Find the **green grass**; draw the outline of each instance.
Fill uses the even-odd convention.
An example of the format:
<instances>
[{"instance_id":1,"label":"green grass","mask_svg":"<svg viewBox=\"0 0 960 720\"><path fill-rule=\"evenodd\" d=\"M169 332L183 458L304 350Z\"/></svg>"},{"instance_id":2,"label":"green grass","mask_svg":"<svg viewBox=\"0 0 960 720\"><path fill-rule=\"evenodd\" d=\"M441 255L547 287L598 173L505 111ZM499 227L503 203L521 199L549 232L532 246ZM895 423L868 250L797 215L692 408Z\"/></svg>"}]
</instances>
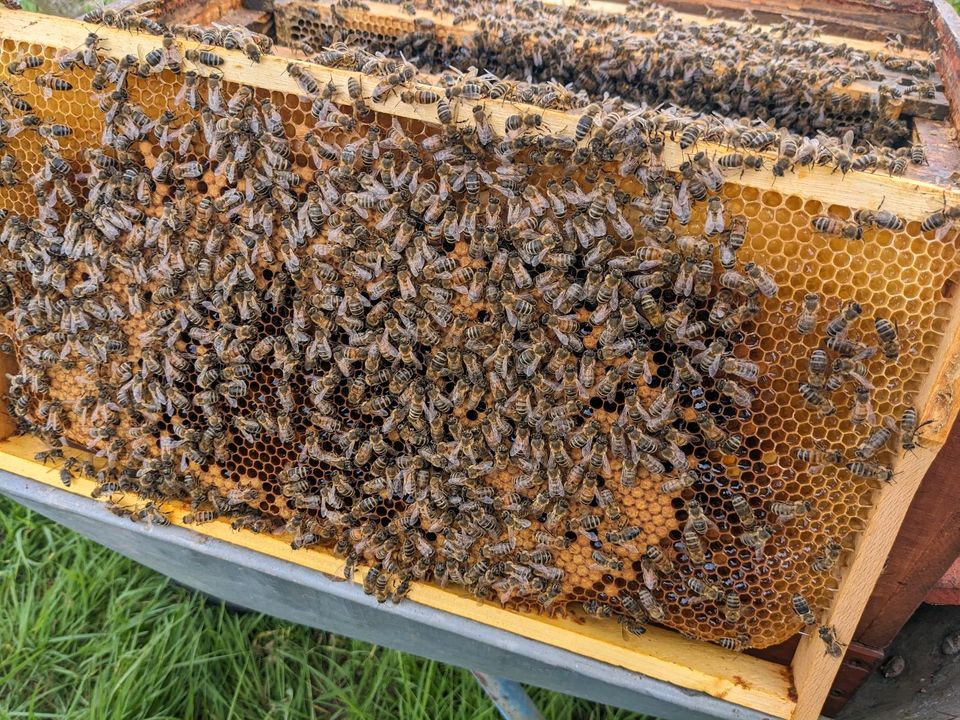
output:
<instances>
[{"instance_id":1,"label":"green grass","mask_svg":"<svg viewBox=\"0 0 960 720\"><path fill-rule=\"evenodd\" d=\"M468 671L251 613L235 613L198 595L7 500L0 498L0 719L16 718L178 720L296 720L302 718L393 718L435 720L496 720L497 712ZM535 688L530 692L547 720L641 720L642 716Z\"/></svg>"}]
</instances>

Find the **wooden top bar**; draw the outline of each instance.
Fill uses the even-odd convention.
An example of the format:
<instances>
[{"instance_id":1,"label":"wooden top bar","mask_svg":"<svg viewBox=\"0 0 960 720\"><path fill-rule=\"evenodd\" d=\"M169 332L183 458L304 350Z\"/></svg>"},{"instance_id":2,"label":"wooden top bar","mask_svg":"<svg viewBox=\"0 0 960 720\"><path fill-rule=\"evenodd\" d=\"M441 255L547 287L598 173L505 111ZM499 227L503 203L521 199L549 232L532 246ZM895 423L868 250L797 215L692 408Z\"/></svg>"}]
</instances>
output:
<instances>
[{"instance_id":1,"label":"wooden top bar","mask_svg":"<svg viewBox=\"0 0 960 720\"><path fill-rule=\"evenodd\" d=\"M850 172L844 175L822 166L798 168L784 177L775 177L770 169L730 174L727 179L736 184L846 207L879 208L882 202L884 208L908 220L921 220L947 205L960 205L960 190L906 177L890 176L880 173ZM356 78L360 83L365 97L370 97L378 81L376 77L271 55L264 56L261 63L251 63L241 52L217 49L225 63L214 70L201 65L195 69L202 75L222 74L224 80L295 95L305 94L286 70L289 61L304 66L317 77L333 82L339 91L334 100L343 104L352 104L347 89L348 78ZM38 45L69 49L81 46L89 31L89 26L79 21L0 9L0 36ZM491 125L501 135L505 134L505 121L511 115L528 111L539 113L543 119L542 131L573 137L579 115L513 103L507 105L490 99L474 103L483 105ZM160 43L158 39L101 26L97 31L102 40L101 51L114 57L147 52L150 42ZM440 126L436 105L407 105L396 92L382 102L366 101L373 110ZM685 151L674 138L667 137L663 157L667 169L675 170L697 150L720 156L730 149L717 144L701 142ZM473 122L466 104L454 107L458 124ZM183 49L201 48L201 44L186 40L177 40ZM776 161L776 153L767 152L768 168Z\"/></svg>"}]
</instances>

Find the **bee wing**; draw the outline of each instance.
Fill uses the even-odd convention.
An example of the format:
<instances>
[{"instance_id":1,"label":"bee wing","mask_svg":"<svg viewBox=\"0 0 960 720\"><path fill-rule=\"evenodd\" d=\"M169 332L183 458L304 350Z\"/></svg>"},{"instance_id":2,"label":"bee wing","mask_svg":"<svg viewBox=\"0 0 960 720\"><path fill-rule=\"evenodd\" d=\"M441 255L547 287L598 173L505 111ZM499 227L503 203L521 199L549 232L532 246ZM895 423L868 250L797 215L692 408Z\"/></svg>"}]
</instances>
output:
<instances>
[{"instance_id":1,"label":"bee wing","mask_svg":"<svg viewBox=\"0 0 960 720\"><path fill-rule=\"evenodd\" d=\"M642 362L642 377L644 381L648 386L653 384L653 373L649 362L645 356Z\"/></svg>"},{"instance_id":2,"label":"bee wing","mask_svg":"<svg viewBox=\"0 0 960 720\"><path fill-rule=\"evenodd\" d=\"M658 576L654 564L648 559L643 559L641 562L641 571L644 585L651 591L655 590L658 585Z\"/></svg>"},{"instance_id":3,"label":"bee wing","mask_svg":"<svg viewBox=\"0 0 960 720\"><path fill-rule=\"evenodd\" d=\"M715 377L717 373L722 365L725 358L725 353L720 353L714 361L710 365L708 369L708 374L711 378Z\"/></svg>"},{"instance_id":4,"label":"bee wing","mask_svg":"<svg viewBox=\"0 0 960 720\"><path fill-rule=\"evenodd\" d=\"M715 219L714 214L708 211L704 221L704 233L708 235L719 233L720 231L717 227L717 223Z\"/></svg>"}]
</instances>

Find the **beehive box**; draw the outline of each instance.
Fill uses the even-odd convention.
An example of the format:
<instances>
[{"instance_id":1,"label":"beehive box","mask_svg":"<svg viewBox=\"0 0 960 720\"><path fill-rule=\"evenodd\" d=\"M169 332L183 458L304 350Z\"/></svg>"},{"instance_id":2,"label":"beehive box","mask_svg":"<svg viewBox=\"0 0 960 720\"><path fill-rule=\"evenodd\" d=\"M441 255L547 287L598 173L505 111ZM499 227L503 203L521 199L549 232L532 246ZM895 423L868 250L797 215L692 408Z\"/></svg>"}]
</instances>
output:
<instances>
[{"instance_id":1,"label":"beehive box","mask_svg":"<svg viewBox=\"0 0 960 720\"><path fill-rule=\"evenodd\" d=\"M952 384L949 350L955 334L952 317L953 231L941 239L920 230L920 221L955 200L955 193L915 179L853 173L840 181L830 168L800 168L776 180L768 171L727 176L722 192L725 214L746 218L746 239L741 262L753 261L768 269L784 289L776 304L765 301L756 321L737 338L739 358L764 368L749 413L739 415L712 390L705 397L711 414L728 417L727 431L745 435L743 455L723 454L704 446L689 453L713 479L675 494L658 491L663 478L640 478L635 488L617 490L623 524L642 528L636 544L654 543L670 554L679 571L676 579L664 578L656 590L667 624L693 636L739 644L740 626L757 646L785 639L801 625L790 607L793 592L802 592L845 642L868 586L876 576L904 506L951 424L955 410L949 392L931 396L934 379ZM865 306L863 323L882 312L900 325L904 347L897 364L876 356L868 362L877 414L893 417L911 403L934 423L925 448L896 460L896 483L878 492L876 485L833 472L822 479L793 457L793 449L821 441L851 453L864 439L864 431L849 424L849 405L825 420L800 400L796 390L818 336L802 338L792 330L805 292L824 295L821 326L851 298ZM451 590L415 585L411 597L551 642L567 644L573 636L594 655L657 677L677 681L679 654L694 646L656 628L633 642L620 641L605 623L535 617L464 601ZM699 646L684 683L776 715L804 717L819 710L825 680L840 660L825 654L815 638L803 640L794 667L800 700L795 702L778 668L746 657L729 660L736 673L719 667L729 661L721 650ZM294 443L233 433L217 462L197 464L200 483L227 491L253 486L258 508L287 519L292 514L276 479L299 454ZM591 566L591 536L575 532L576 542L556 559L564 574L559 603L604 607L644 587L640 552L607 544L603 552L622 558L625 570L605 573ZM259 64L220 49L225 98L233 97L239 83L253 85L280 110L286 135L303 139L313 103L279 58L265 56ZM87 94L91 72L75 70L61 74L73 87L46 98L27 71L15 87L44 117L69 118L74 134L60 140L62 157L77 160L81 148L97 147L102 130ZM88 27L7 14L4 66L20 52L48 57L82 46ZM742 529L731 508L732 495L745 495L760 519L770 514L770 502L813 501L818 512L779 530L762 557L737 542ZM901 231L868 229L862 245L812 232L810 218L823 213L850 218L852 190L859 208L888 208L908 221ZM443 125L433 104L409 105L392 94L382 102L368 102L379 113L366 122L388 133L396 116L405 132L420 141ZM50 394L63 401L67 439L84 446L89 442L88 426L67 403L97 392L94 381L68 368L51 371ZM155 120L173 102L182 80L166 72L129 80L130 98ZM711 564L690 562L680 533L689 501L699 501L719 526L706 544ZM239 415L276 412L278 369L260 368L237 401ZM727 623L720 604L693 600L685 577L718 582L737 593L746 610L741 621ZM831 600L832 576L812 578L806 569L831 537L845 544L839 590ZM329 79L339 105L351 106L348 79L355 78L365 96L374 95L377 79L332 68L309 67L319 84ZM25 178L42 169L41 138L27 130L11 138L10 147ZM142 41L122 32L97 27L103 54L141 53ZM147 328L145 315L136 314L119 326L129 345L115 352L136 359ZM574 135L579 114L539 109L544 133ZM200 176L186 179L186 191L217 198L226 183L219 173L204 168ZM285 332L291 315L280 305L264 314L258 336ZM159 432L171 433L174 420L191 428L204 427L200 411L186 407L180 413L169 409ZM492 127L501 134L508 116L525 110L518 105L483 101ZM623 398L608 404L596 396L591 411L604 429L621 411ZM301 562L339 573L344 561L312 548ZM29 189L16 185L3 189L7 207L29 207L35 200ZM675 140L664 139L663 163L673 170L686 158ZM312 161L307 144L299 144L290 155L306 179ZM260 273L251 283L260 290L269 287L275 273L268 261L254 262ZM162 148L150 140L140 146L147 170L153 171ZM305 379L291 380L294 406L301 408L308 393ZM363 126L331 133L342 145L364 137ZM489 484L505 497L516 480L491 474ZM169 188L155 197L149 215L161 216L163 199L177 201ZM688 225L698 233L706 221L703 205L696 206ZM196 397L199 379L178 380L186 397ZM451 243L448 254L467 263L466 243ZM651 348L653 368L667 367L668 359L656 345ZM480 426L484 411L477 406L459 421ZM245 537L244 541L276 553L277 541ZM349 428L369 414L347 409L343 421ZM371 511L388 523L393 512L384 500ZM225 534L224 523L210 523L197 531ZM518 546L533 550L527 529L518 532ZM22 457L29 443L14 441L7 448ZM484 307L463 303L457 308L470 316ZM304 419L291 428L298 439L307 433ZM77 477L71 488L89 492L91 484ZM587 347L599 339L597 329L584 333ZM161 284L148 280L142 291L156 294ZM113 292L124 298L127 285L116 283ZM171 506L173 519L181 520L184 512ZM121 420L117 435L129 432ZM871 331L855 326L858 337Z\"/></svg>"}]
</instances>

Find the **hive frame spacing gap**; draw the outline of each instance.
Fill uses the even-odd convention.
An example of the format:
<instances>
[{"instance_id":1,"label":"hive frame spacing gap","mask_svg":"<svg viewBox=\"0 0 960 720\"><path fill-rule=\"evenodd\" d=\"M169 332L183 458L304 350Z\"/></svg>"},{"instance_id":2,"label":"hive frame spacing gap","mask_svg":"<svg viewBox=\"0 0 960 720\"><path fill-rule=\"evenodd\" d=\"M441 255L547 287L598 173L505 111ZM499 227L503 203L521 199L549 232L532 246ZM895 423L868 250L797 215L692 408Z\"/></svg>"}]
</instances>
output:
<instances>
[{"instance_id":1,"label":"hive frame spacing gap","mask_svg":"<svg viewBox=\"0 0 960 720\"><path fill-rule=\"evenodd\" d=\"M781 666L683 638L675 633L652 628L645 637L627 642L614 622L581 625L571 620L525 615L482 604L460 592L417 583L410 594L413 600L698 691L778 717L806 720L817 717L841 660L825 654L817 638L803 638L791 665L798 690L795 701L787 672ZM835 626L841 642L848 642L917 486L944 440L958 410L955 399L960 388L960 308L952 298L953 316L919 395L920 416L936 420L926 448L898 460L894 468L899 474L896 482L882 491L841 579L837 596L823 624ZM906 178L851 173L840 180L828 168L812 168L781 179L764 170L730 178L731 183L768 191L776 179L775 191L848 207L853 196L861 206L880 205L916 222L946 203L960 204L960 193ZM57 18L0 10L0 32L4 38L61 49L78 47L93 28L103 39L102 53L116 57L137 52L144 39L130 33ZM326 551L294 552L282 539L232 531L223 519L192 530L333 575L341 573L343 562ZM304 94L285 70L289 59L267 56L256 66L240 53L223 51L225 62L221 69L225 80L295 95ZM60 488L57 471L32 459L42 443L34 438L13 437L0 444L0 467ZM439 126L433 107L410 106L393 97L384 103L370 103L375 110ZM372 91L373 79L361 75L295 61L311 69L318 78L332 80L340 91L335 101L348 105L347 78L359 78L365 91ZM576 116L537 109L550 132L572 134ZM500 108L496 102L485 101L492 125L501 131L507 115L524 110L523 106ZM677 144L669 140L663 155L669 169L675 169L686 157ZM78 477L68 491L89 496L96 484ZM181 525L185 508L172 504L172 519ZM9 418L0 418L0 428L7 436L14 430ZM180 41L183 48L199 47L198 43ZM698 147L711 151L717 147L702 142Z\"/></svg>"}]
</instances>

